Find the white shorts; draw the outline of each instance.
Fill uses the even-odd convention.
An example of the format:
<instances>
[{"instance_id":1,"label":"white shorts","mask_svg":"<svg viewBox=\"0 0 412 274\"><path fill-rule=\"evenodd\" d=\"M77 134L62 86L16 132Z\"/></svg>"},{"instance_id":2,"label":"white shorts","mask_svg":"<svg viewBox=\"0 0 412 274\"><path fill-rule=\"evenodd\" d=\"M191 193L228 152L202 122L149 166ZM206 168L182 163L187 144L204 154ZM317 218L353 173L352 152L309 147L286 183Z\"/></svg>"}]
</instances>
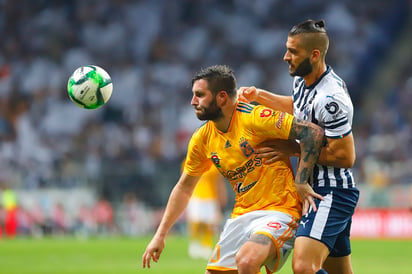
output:
<instances>
[{"instance_id":1,"label":"white shorts","mask_svg":"<svg viewBox=\"0 0 412 274\"><path fill-rule=\"evenodd\" d=\"M218 204L216 200L204 200L195 198L191 198L187 207L187 220L193 222L200 222L210 224L218 224L220 217L220 209Z\"/></svg>"},{"instance_id":2,"label":"white shorts","mask_svg":"<svg viewBox=\"0 0 412 274\"><path fill-rule=\"evenodd\" d=\"M207 270L237 270L235 255L244 243L246 243L253 234L263 234L271 238L277 249L277 255L275 259L265 266L268 273L273 273L280 269L287 259L293 248L295 237L296 228L298 227L298 219L287 214L277 211L254 211L240 216L236 218L227 220L222 233L211 258L208 263Z\"/></svg>"}]
</instances>

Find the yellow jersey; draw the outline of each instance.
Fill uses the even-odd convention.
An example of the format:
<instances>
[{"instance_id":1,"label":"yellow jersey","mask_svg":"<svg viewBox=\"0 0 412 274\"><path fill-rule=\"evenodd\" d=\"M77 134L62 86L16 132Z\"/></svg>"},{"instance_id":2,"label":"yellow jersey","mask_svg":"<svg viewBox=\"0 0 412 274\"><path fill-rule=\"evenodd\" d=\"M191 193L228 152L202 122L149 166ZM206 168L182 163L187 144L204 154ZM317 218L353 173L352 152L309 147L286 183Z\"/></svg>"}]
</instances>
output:
<instances>
[{"instance_id":1,"label":"yellow jersey","mask_svg":"<svg viewBox=\"0 0 412 274\"><path fill-rule=\"evenodd\" d=\"M187 156L184 167L184 172L191 176L200 176L208 170L213 164L230 183L235 193L235 203L232 213L232 218L256 210L277 210L291 215L296 218L300 218L301 207L294 183L294 177L290 162L281 161L268 165L255 155L255 147L263 141L271 139L287 139L292 125L293 117L285 112L275 111L263 106L256 106L238 101L226 133L218 130L213 122L208 121L194 132L189 143Z\"/></svg>"},{"instance_id":2,"label":"yellow jersey","mask_svg":"<svg viewBox=\"0 0 412 274\"><path fill-rule=\"evenodd\" d=\"M203 173L196 186L192 195L193 198L196 198L202 200L217 200L218 198L218 179L219 181L221 175L217 169L213 167L211 167L207 172Z\"/></svg>"}]
</instances>

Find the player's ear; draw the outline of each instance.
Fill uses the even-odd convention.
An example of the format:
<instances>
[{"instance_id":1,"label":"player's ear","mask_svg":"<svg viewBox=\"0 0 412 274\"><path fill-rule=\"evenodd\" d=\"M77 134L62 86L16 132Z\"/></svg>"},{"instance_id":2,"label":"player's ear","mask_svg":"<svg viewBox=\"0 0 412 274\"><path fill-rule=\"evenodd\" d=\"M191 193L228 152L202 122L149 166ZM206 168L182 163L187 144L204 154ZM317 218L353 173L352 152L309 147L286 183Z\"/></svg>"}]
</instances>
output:
<instances>
[{"instance_id":1,"label":"player's ear","mask_svg":"<svg viewBox=\"0 0 412 274\"><path fill-rule=\"evenodd\" d=\"M317 62L320 58L320 50L316 49L314 49L313 51L312 49L311 57L311 61L313 62Z\"/></svg>"},{"instance_id":2,"label":"player's ear","mask_svg":"<svg viewBox=\"0 0 412 274\"><path fill-rule=\"evenodd\" d=\"M216 96L216 101L218 106L222 106L226 104L228 97L228 95L226 91L223 90L219 92Z\"/></svg>"}]
</instances>

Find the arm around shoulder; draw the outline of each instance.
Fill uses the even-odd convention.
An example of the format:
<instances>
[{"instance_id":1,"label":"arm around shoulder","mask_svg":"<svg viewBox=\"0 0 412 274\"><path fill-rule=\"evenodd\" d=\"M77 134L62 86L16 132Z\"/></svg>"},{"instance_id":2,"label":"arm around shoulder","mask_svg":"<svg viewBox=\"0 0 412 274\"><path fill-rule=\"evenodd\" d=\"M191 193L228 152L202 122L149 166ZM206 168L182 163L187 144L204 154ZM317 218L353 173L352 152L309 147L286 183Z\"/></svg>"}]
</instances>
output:
<instances>
[{"instance_id":1,"label":"arm around shoulder","mask_svg":"<svg viewBox=\"0 0 412 274\"><path fill-rule=\"evenodd\" d=\"M239 88L238 93L239 98L244 99L250 102L256 102L262 105L270 108L274 110L283 111L288 113L293 114L293 101L291 96L278 95L269 91L252 86L250 87L243 87Z\"/></svg>"}]
</instances>

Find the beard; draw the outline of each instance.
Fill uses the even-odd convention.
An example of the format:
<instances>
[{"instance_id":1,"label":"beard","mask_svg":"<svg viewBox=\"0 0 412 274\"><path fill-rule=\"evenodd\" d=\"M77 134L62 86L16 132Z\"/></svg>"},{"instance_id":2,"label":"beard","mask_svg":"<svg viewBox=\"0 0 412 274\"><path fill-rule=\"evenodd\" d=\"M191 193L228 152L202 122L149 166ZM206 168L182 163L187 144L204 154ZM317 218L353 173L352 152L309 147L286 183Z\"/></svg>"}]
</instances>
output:
<instances>
[{"instance_id":1,"label":"beard","mask_svg":"<svg viewBox=\"0 0 412 274\"><path fill-rule=\"evenodd\" d=\"M290 74L292 76L297 76L304 77L312 72L313 68L309 60L309 58L307 58L301 62L294 71L291 71Z\"/></svg>"},{"instance_id":2,"label":"beard","mask_svg":"<svg viewBox=\"0 0 412 274\"><path fill-rule=\"evenodd\" d=\"M216 100L214 100L206 107L202 107L203 112L201 113L196 113L198 119L202 121L209 120L215 121L223 116L221 108L218 107L217 104Z\"/></svg>"}]
</instances>

